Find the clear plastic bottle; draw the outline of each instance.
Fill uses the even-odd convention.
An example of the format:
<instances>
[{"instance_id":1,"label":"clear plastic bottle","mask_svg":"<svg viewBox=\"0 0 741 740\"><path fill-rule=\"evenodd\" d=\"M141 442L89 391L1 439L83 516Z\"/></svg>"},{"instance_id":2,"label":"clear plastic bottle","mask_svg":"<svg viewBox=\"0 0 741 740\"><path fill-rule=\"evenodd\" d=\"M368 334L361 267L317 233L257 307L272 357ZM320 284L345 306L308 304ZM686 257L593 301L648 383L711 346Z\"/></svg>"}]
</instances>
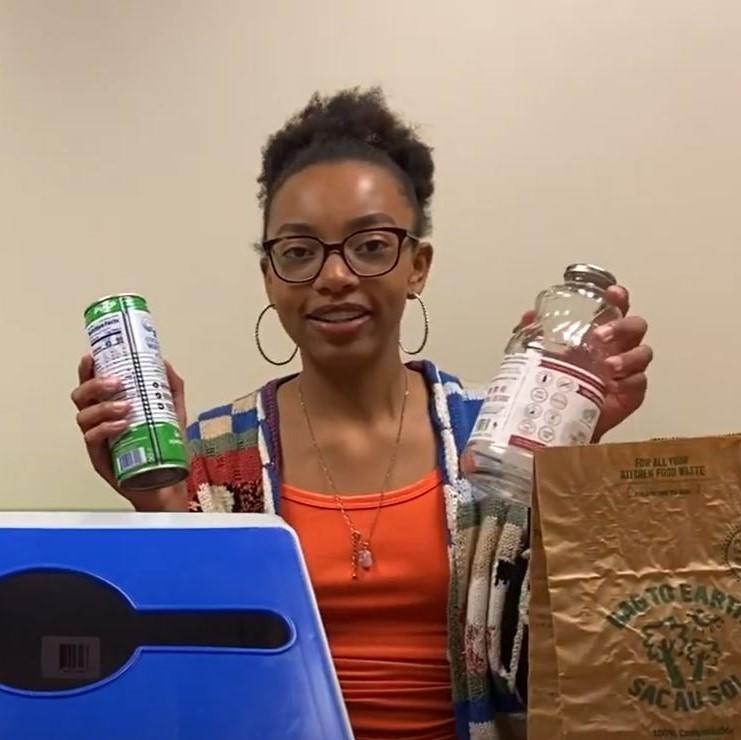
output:
<instances>
[{"instance_id":1,"label":"clear plastic bottle","mask_svg":"<svg viewBox=\"0 0 741 740\"><path fill-rule=\"evenodd\" d=\"M617 282L611 273L593 265L578 263L569 266L565 271L563 284L546 289L537 296L534 322L516 332L508 343L499 371L492 381L462 458L463 473L480 493L497 495L526 505L530 505L533 471L533 452L543 447L585 444L591 441L605 399L607 372L604 362L609 353L604 343L593 338L593 329L621 317L620 309L605 300L605 291Z\"/></svg>"}]
</instances>

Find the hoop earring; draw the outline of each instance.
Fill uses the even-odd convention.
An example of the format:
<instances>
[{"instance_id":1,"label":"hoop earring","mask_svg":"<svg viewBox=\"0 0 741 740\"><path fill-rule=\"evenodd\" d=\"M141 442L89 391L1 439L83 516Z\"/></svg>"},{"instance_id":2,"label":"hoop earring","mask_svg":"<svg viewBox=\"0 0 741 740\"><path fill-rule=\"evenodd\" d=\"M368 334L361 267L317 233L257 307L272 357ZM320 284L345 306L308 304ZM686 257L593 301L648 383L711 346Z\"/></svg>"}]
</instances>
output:
<instances>
[{"instance_id":1,"label":"hoop earring","mask_svg":"<svg viewBox=\"0 0 741 740\"><path fill-rule=\"evenodd\" d=\"M412 293L409 297L418 301L422 312L424 327L423 337L420 346L414 350L410 350L404 347L401 341L399 343L401 350L408 355L416 355L422 352L427 342L429 334L429 318L426 306L420 295L416 293Z\"/></svg>"},{"instance_id":2,"label":"hoop earring","mask_svg":"<svg viewBox=\"0 0 741 740\"><path fill-rule=\"evenodd\" d=\"M286 360L280 361L276 361L269 357L264 350L260 340L260 331L261 323L266 313L271 309L275 310L275 305L271 303L266 306L260 313L258 316L254 332L254 336L257 348L262 357L269 363L275 366L283 366L289 364L295 357L298 351L298 347L296 346L291 354Z\"/></svg>"}]
</instances>

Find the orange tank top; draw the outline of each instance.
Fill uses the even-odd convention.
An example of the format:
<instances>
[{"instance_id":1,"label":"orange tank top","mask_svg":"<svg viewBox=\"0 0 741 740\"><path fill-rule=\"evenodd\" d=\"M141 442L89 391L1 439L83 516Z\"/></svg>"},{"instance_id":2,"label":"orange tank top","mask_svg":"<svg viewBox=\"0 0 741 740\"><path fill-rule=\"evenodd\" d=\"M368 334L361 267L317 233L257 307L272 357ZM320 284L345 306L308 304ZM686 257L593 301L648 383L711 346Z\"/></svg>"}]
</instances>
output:
<instances>
[{"instance_id":1,"label":"orange tank top","mask_svg":"<svg viewBox=\"0 0 741 740\"><path fill-rule=\"evenodd\" d=\"M330 649L357 740L455 740L455 734L447 644L447 602L449 567L447 555L444 499L440 475L436 471L411 486L385 493L372 542L373 565L367 570L360 568L357 581L352 579L350 532L333 496L284 486L282 492L282 515L298 534L329 641ZM354 524L367 537L381 494L343 496L342 501Z\"/></svg>"}]
</instances>

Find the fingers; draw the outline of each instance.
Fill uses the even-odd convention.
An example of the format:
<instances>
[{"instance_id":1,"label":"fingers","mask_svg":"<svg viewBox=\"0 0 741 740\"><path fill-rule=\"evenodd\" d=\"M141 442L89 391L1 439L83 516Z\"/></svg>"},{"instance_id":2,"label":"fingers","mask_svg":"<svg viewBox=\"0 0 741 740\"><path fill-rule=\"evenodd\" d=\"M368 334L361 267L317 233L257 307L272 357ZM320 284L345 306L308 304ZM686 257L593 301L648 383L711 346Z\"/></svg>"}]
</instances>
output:
<instances>
[{"instance_id":1,"label":"fingers","mask_svg":"<svg viewBox=\"0 0 741 740\"><path fill-rule=\"evenodd\" d=\"M97 403L81 409L77 415L77 423L83 434L86 444L90 447L98 445L120 434L129 427L128 415L131 410L131 404L125 401L114 402L109 401L101 403Z\"/></svg>"},{"instance_id":2,"label":"fingers","mask_svg":"<svg viewBox=\"0 0 741 740\"><path fill-rule=\"evenodd\" d=\"M80 386L73 390L70 397L75 406L80 410L97 403L108 400L116 393L122 389L122 383L120 379L116 378L102 378L95 377L83 381Z\"/></svg>"},{"instance_id":3,"label":"fingers","mask_svg":"<svg viewBox=\"0 0 741 740\"><path fill-rule=\"evenodd\" d=\"M174 398L184 398L184 382L181 376L180 377L171 364L165 360L165 364L167 375L169 385Z\"/></svg>"},{"instance_id":4,"label":"fingers","mask_svg":"<svg viewBox=\"0 0 741 740\"><path fill-rule=\"evenodd\" d=\"M633 404L634 409L639 407L643 400L647 392L648 380L646 373L641 372L628 377L614 380L610 380L607 384L609 392L623 396L629 396L634 399Z\"/></svg>"},{"instance_id":5,"label":"fingers","mask_svg":"<svg viewBox=\"0 0 741 740\"><path fill-rule=\"evenodd\" d=\"M620 379L643 373L645 372L653 359L653 351L651 347L647 345L640 345L619 355L614 356L607 359L606 363L612 372L614 379Z\"/></svg>"},{"instance_id":6,"label":"fingers","mask_svg":"<svg viewBox=\"0 0 741 740\"><path fill-rule=\"evenodd\" d=\"M121 421L126 421L127 416L131 409L131 404L125 401L114 402L108 401L109 402L98 403L82 409L77 415L77 422L80 429L84 433L104 423L115 423Z\"/></svg>"},{"instance_id":7,"label":"fingers","mask_svg":"<svg viewBox=\"0 0 741 740\"><path fill-rule=\"evenodd\" d=\"M606 299L611 303L619 308L624 316L628 314L630 307L630 298L628 290L622 286L614 285L609 288L606 292Z\"/></svg>"},{"instance_id":8,"label":"fingers","mask_svg":"<svg viewBox=\"0 0 741 740\"><path fill-rule=\"evenodd\" d=\"M82 357L78 367L79 386L73 390L70 397L79 411L95 403L110 399L113 395L122 389L122 382L117 378L99 378L95 376L94 363L92 356L88 354Z\"/></svg>"},{"instance_id":9,"label":"fingers","mask_svg":"<svg viewBox=\"0 0 741 740\"><path fill-rule=\"evenodd\" d=\"M165 361L168 380L173 397L173 401L178 419L184 434L187 427L187 418L185 404L185 393L184 382L169 362Z\"/></svg>"},{"instance_id":10,"label":"fingers","mask_svg":"<svg viewBox=\"0 0 741 740\"><path fill-rule=\"evenodd\" d=\"M125 430L129 425L127 418L132 405L124 400L114 400L119 393L125 397L123 381L115 377L95 377L93 358L87 355L82 358L78 368L79 386L71 392L71 399L78 409L77 422L88 445L95 445L116 436ZM169 363L165 362L168 381L173 396L173 400L180 424L184 428L187 423L184 396L184 381Z\"/></svg>"},{"instance_id":11,"label":"fingers","mask_svg":"<svg viewBox=\"0 0 741 740\"><path fill-rule=\"evenodd\" d=\"M94 362L91 355L87 354L82 357L78 367L78 377L80 385L94 377Z\"/></svg>"},{"instance_id":12,"label":"fingers","mask_svg":"<svg viewBox=\"0 0 741 740\"><path fill-rule=\"evenodd\" d=\"M128 420L124 419L122 420L105 422L86 431L83 436L88 447L95 447L111 439L116 437L126 430L129 426Z\"/></svg>"},{"instance_id":13,"label":"fingers","mask_svg":"<svg viewBox=\"0 0 741 740\"><path fill-rule=\"evenodd\" d=\"M523 314L518 325L517 324L513 330L513 334L517 332L521 329L525 327L530 325L535 320L536 316L536 312L532 309L523 313Z\"/></svg>"},{"instance_id":14,"label":"fingers","mask_svg":"<svg viewBox=\"0 0 741 740\"><path fill-rule=\"evenodd\" d=\"M624 318L611 322L600 327L595 330L595 336L606 344L612 343L619 349L628 350L639 345L645 336L649 326L644 318L637 316L629 316Z\"/></svg>"}]
</instances>

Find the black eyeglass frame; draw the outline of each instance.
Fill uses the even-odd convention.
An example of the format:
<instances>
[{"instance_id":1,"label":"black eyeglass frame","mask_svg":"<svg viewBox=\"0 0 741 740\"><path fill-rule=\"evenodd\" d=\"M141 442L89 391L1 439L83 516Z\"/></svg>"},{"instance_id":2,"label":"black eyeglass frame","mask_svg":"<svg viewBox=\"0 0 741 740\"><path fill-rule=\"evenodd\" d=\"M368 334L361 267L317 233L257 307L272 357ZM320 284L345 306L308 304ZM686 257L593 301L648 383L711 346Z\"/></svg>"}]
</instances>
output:
<instances>
[{"instance_id":1,"label":"black eyeglass frame","mask_svg":"<svg viewBox=\"0 0 741 740\"><path fill-rule=\"evenodd\" d=\"M354 232L345 237L341 242L328 243L313 235L287 235L263 241L261 246L268 258L275 274L282 281L291 284L304 284L313 282L320 274L330 254L337 252L349 270L359 278L375 278L388 274L396 268L399 262L404 242L408 239L416 245L420 242L420 238L408 230L400 227L385 227L379 227L362 229ZM379 273L374 273L369 275L360 273L350 264L345 253L346 244L352 239L361 234L380 232L394 234L397 238L397 247L395 260L391 266ZM311 277L298 280L285 279L276 266L273 254L273 247L277 244L288 239L310 239L320 244L323 248L324 252L322 260L315 274Z\"/></svg>"}]
</instances>

